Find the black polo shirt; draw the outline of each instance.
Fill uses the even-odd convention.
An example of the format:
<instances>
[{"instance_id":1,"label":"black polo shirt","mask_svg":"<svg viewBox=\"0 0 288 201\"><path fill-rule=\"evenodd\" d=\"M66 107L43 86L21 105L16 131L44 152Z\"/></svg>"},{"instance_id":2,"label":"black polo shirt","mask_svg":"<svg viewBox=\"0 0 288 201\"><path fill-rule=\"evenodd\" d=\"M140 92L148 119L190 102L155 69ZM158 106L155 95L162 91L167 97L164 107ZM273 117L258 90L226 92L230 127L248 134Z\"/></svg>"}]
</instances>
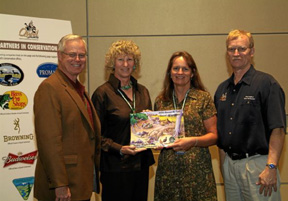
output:
<instances>
[{"instance_id":1,"label":"black polo shirt","mask_svg":"<svg viewBox=\"0 0 288 201\"><path fill-rule=\"evenodd\" d=\"M225 150L226 152L242 154L243 153L251 153L268 154L269 142L271 133L274 128L286 128L285 99L285 95L281 87L275 79L269 74L258 71L257 72L252 64L250 68L242 78L241 81L234 85L234 74L227 80L220 84L215 94L214 99L215 105L217 109L217 114L218 120L217 124L218 134L218 147Z\"/></svg>"}]
</instances>

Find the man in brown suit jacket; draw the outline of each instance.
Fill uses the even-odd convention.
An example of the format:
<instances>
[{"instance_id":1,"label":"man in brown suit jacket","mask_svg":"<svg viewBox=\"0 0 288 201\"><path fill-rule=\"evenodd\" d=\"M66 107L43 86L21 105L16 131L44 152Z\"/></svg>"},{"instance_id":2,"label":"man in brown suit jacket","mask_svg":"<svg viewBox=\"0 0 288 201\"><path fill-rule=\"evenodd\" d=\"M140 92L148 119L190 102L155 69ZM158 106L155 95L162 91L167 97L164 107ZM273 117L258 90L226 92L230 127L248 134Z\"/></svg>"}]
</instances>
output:
<instances>
[{"instance_id":1,"label":"man in brown suit jacket","mask_svg":"<svg viewBox=\"0 0 288 201\"><path fill-rule=\"evenodd\" d=\"M58 45L58 69L48 78L41 83L35 95L34 100L35 129L39 156L37 162L35 174L34 196L39 200L67 201L74 200L90 200L93 189L93 183L97 183L94 191L99 192L99 173L100 147L100 123L92 103L84 87L77 79L78 75L83 71L86 66L86 43L80 36L69 34L61 39ZM92 175L96 175L96 179Z\"/></svg>"}]
</instances>

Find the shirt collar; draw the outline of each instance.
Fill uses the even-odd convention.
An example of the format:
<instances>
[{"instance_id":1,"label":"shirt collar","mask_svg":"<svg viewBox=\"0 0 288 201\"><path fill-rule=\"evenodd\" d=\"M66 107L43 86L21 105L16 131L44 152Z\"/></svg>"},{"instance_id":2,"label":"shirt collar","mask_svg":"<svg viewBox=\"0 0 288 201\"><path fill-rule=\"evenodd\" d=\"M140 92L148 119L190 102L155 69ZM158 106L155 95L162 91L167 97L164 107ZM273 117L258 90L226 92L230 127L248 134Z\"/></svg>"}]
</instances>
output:
<instances>
[{"instance_id":1,"label":"shirt collar","mask_svg":"<svg viewBox=\"0 0 288 201\"><path fill-rule=\"evenodd\" d=\"M121 83L119 79L117 79L113 73L111 73L108 81L112 86L112 87L116 90L121 88ZM130 79L132 83L133 88L135 88L135 90L138 90L137 85L137 80L132 76L131 75Z\"/></svg>"},{"instance_id":2,"label":"shirt collar","mask_svg":"<svg viewBox=\"0 0 288 201\"><path fill-rule=\"evenodd\" d=\"M76 83L70 79L67 75L60 70L63 75L68 79L70 84L74 87L80 96L82 97L84 96L85 88L78 80L77 78Z\"/></svg>"},{"instance_id":3,"label":"shirt collar","mask_svg":"<svg viewBox=\"0 0 288 201\"><path fill-rule=\"evenodd\" d=\"M253 65L251 63L251 65L248 71L244 74L242 78L239 82L239 84L246 83L244 84L250 85L252 80L252 78L256 71ZM234 72L231 77L229 79L229 85L234 85Z\"/></svg>"},{"instance_id":4,"label":"shirt collar","mask_svg":"<svg viewBox=\"0 0 288 201\"><path fill-rule=\"evenodd\" d=\"M197 99L197 95L195 94L196 92L196 88L192 86L190 89L190 90L187 96L188 97L195 100Z\"/></svg>"}]
</instances>

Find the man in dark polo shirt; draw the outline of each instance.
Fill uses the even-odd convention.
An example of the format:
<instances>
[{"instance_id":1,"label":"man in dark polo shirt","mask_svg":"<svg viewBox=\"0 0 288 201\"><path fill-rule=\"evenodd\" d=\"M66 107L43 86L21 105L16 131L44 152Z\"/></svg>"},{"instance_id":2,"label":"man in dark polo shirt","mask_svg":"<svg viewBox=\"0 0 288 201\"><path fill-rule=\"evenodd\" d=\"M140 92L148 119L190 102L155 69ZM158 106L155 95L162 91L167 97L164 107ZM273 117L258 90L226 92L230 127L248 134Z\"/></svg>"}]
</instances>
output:
<instances>
[{"instance_id":1,"label":"man in dark polo shirt","mask_svg":"<svg viewBox=\"0 0 288 201\"><path fill-rule=\"evenodd\" d=\"M231 77L219 85L214 98L217 110L218 122L218 144L220 156L221 171L224 179L226 200L231 201L249 200L254 201L261 200L269 200L274 201L281 200L280 191L280 181L279 177L278 164L285 138L286 119L285 110L285 95L279 83L270 75L256 70L252 64L252 58L255 51L253 38L250 33L240 30L234 30L229 33L226 41L227 51L227 58L233 69L233 73Z\"/></svg>"}]
</instances>

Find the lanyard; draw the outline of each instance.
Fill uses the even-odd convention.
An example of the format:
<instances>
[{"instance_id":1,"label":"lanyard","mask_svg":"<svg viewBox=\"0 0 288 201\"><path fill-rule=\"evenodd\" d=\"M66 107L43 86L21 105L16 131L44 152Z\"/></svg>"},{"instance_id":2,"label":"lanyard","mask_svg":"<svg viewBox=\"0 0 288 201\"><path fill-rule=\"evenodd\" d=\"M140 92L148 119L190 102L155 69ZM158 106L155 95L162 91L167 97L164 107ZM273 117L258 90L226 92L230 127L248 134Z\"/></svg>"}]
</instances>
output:
<instances>
[{"instance_id":1,"label":"lanyard","mask_svg":"<svg viewBox=\"0 0 288 201\"><path fill-rule=\"evenodd\" d=\"M133 90L133 108L122 92L118 89L117 90L128 105L134 114L135 112L135 94Z\"/></svg>"},{"instance_id":2,"label":"lanyard","mask_svg":"<svg viewBox=\"0 0 288 201\"><path fill-rule=\"evenodd\" d=\"M182 112L183 111L186 101L188 93L189 93L190 89L188 89L185 95L184 101L183 102L181 110L182 108ZM174 109L177 110L176 102L175 97L175 92L173 89L173 99Z\"/></svg>"}]
</instances>

